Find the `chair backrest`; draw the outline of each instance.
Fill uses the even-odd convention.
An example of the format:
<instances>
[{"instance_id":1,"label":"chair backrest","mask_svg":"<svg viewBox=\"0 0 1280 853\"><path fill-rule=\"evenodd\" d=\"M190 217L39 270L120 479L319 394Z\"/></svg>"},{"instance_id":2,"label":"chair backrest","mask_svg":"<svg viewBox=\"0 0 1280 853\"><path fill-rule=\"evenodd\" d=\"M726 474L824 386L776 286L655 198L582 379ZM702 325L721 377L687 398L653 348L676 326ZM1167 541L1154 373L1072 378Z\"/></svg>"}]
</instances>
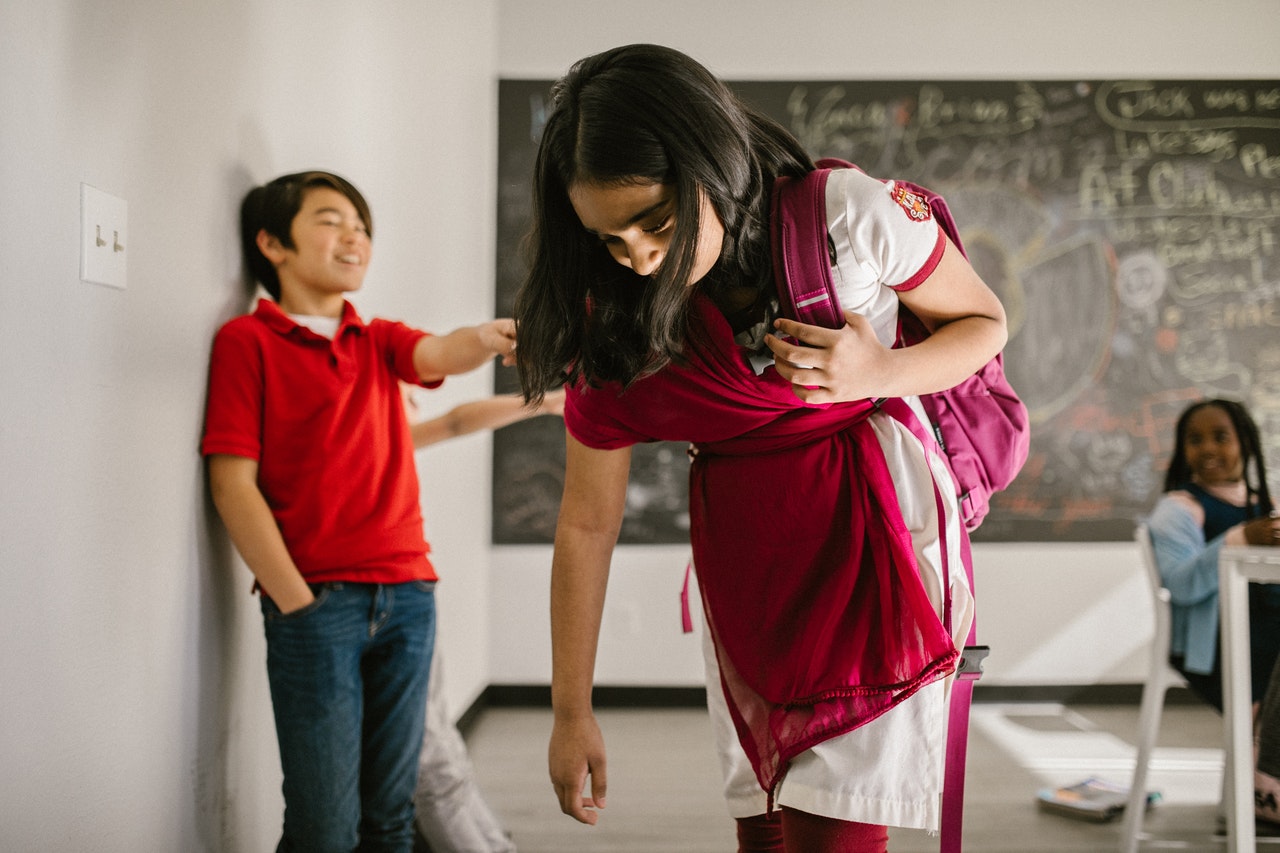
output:
<instances>
[{"instance_id":1,"label":"chair backrest","mask_svg":"<svg viewBox=\"0 0 1280 853\"><path fill-rule=\"evenodd\" d=\"M1121 853L1138 853L1147 802L1147 782L1150 763L1156 744L1165 695L1169 687L1182 681L1181 677L1168 661L1172 629L1171 593L1163 584L1156 561L1154 546L1147 525L1140 524L1135 528L1134 537L1143 571L1151 591L1155 622L1155 631L1150 650L1149 671L1143 690L1139 718L1134 769L1119 846Z\"/></svg>"},{"instance_id":2,"label":"chair backrest","mask_svg":"<svg viewBox=\"0 0 1280 853\"><path fill-rule=\"evenodd\" d=\"M1167 654L1170 645L1172 626L1171 593L1164 586L1156 561L1154 548L1148 527L1143 523L1139 523L1135 530L1134 537L1139 553L1140 561L1153 596L1155 623L1155 641L1162 654Z\"/></svg>"},{"instance_id":3,"label":"chair backrest","mask_svg":"<svg viewBox=\"0 0 1280 853\"><path fill-rule=\"evenodd\" d=\"M1144 568L1147 579L1153 590L1163 589L1164 585L1157 566L1153 546L1149 529L1145 523L1139 523L1136 527L1134 533L1134 539L1139 551L1139 556Z\"/></svg>"}]
</instances>

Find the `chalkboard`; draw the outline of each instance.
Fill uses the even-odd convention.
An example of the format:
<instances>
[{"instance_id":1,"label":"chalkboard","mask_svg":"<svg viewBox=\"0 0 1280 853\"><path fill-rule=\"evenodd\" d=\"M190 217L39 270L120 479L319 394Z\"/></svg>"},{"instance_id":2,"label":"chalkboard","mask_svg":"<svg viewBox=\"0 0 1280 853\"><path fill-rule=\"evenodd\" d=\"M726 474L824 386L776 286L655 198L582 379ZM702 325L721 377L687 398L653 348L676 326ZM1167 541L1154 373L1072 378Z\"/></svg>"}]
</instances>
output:
<instances>
[{"instance_id":1,"label":"chalkboard","mask_svg":"<svg viewBox=\"0 0 1280 853\"><path fill-rule=\"evenodd\" d=\"M845 157L877 177L909 179L943 193L953 210L973 265L1001 297L1009 314L1011 337L1005 352L1006 372L1032 412L1033 432L1029 462L1013 486L998 497L977 541L1102 541L1126 539L1159 494L1177 415L1189 402L1209 395L1240 399L1250 407L1264 434L1273 488L1280 479L1280 81L1016 81L732 82L738 94L788 127L814 156ZM493 540L497 543L550 542L560 493L564 429L545 417L504 430L495 436ZM509 314L523 270L519 247L528 223L530 177L550 82L506 80L500 83L497 311ZM639 447L621 541L639 543L687 541L687 462L683 446Z\"/></svg>"}]
</instances>

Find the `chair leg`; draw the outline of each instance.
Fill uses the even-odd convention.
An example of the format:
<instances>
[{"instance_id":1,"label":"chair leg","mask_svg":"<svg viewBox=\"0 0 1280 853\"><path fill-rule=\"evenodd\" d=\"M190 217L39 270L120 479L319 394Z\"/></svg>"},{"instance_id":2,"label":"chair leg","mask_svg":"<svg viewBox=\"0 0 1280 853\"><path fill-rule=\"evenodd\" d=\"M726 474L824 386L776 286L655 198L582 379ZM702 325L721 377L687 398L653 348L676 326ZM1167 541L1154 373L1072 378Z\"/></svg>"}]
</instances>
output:
<instances>
[{"instance_id":1,"label":"chair leg","mask_svg":"<svg viewBox=\"0 0 1280 853\"><path fill-rule=\"evenodd\" d=\"M1168 683L1166 677L1158 676L1152 678L1144 688L1140 710L1134 771L1131 782L1129 800L1124 813L1120 847L1121 853L1137 853L1140 835L1146 808L1146 790L1149 766L1157 738Z\"/></svg>"}]
</instances>

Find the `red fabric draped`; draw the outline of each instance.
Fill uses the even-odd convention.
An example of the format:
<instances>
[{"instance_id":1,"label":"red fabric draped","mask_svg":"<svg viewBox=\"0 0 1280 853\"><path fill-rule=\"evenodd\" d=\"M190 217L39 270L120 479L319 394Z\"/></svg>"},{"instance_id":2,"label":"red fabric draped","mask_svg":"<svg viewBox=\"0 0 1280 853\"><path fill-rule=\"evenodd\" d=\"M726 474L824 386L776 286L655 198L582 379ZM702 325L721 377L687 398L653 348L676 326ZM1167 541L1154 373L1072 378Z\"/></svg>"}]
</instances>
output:
<instances>
[{"instance_id":1,"label":"red fabric draped","mask_svg":"<svg viewBox=\"0 0 1280 853\"><path fill-rule=\"evenodd\" d=\"M616 386L569 393L565 420L576 438L594 447L616 447L644 440L691 440L698 448L690 479L691 540L708 626L714 638L729 709L762 788L772 794L792 757L824 740L867 723L954 668L958 652L926 595L883 453L867 420L870 403L805 406L771 367L756 377L737 347L723 318L708 300L695 300L694 338L689 365L671 366L618 394Z\"/></svg>"}]
</instances>

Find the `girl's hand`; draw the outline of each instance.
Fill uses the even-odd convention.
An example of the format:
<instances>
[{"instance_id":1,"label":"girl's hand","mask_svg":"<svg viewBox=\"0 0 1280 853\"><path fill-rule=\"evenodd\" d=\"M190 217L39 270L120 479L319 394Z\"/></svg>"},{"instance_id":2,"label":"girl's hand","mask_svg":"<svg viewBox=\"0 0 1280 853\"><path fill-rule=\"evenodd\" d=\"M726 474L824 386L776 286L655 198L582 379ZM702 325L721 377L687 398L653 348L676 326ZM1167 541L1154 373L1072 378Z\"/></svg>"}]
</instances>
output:
<instances>
[{"instance_id":1,"label":"girl's hand","mask_svg":"<svg viewBox=\"0 0 1280 853\"><path fill-rule=\"evenodd\" d=\"M550 775L562 812L585 824L594 825L598 819L598 809L605 808L606 782L606 762L603 738L594 715L588 715L571 719L556 718L550 742L548 762ZM591 776L590 796L583 796L587 776Z\"/></svg>"},{"instance_id":2,"label":"girl's hand","mask_svg":"<svg viewBox=\"0 0 1280 853\"><path fill-rule=\"evenodd\" d=\"M516 343L515 322L509 318L501 318L476 326L482 344L497 355L501 356L503 366L511 366L515 364L515 349Z\"/></svg>"},{"instance_id":3,"label":"girl's hand","mask_svg":"<svg viewBox=\"0 0 1280 853\"><path fill-rule=\"evenodd\" d=\"M1243 528L1246 540L1250 545L1261 546L1280 547L1280 516L1273 514L1272 516L1253 519L1244 523Z\"/></svg>"},{"instance_id":4,"label":"girl's hand","mask_svg":"<svg viewBox=\"0 0 1280 853\"><path fill-rule=\"evenodd\" d=\"M796 339L800 344L790 343L777 335L766 335L765 342L774 355L776 368L781 376L791 382L797 397L806 403L817 404L858 400L883 396L890 370L891 350L880 343L867 318L852 311L845 311L846 325L840 329L830 329L801 323L781 317L773 324L780 335Z\"/></svg>"}]
</instances>

